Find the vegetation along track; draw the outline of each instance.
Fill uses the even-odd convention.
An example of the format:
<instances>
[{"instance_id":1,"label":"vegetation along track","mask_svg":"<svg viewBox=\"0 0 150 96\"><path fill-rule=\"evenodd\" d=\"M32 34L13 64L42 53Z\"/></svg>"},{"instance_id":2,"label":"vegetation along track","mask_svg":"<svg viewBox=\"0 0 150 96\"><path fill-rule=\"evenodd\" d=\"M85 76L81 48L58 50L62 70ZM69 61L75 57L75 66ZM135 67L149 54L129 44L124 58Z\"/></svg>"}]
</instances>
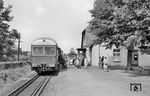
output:
<instances>
[{"instance_id":1,"label":"vegetation along track","mask_svg":"<svg viewBox=\"0 0 150 96\"><path fill-rule=\"evenodd\" d=\"M7 95L8 96L17 96L25 89L31 84L38 78L39 78L39 75L37 75L35 76L26 82L24 83L12 92Z\"/></svg>"}]
</instances>

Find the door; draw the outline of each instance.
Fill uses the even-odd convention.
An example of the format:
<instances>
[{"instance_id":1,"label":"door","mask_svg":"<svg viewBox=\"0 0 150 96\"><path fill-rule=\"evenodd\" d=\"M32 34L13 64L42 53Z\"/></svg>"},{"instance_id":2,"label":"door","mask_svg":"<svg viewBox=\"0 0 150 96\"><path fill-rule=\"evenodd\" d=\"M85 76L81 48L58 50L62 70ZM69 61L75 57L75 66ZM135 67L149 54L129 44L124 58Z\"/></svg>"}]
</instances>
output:
<instances>
[{"instance_id":1,"label":"door","mask_svg":"<svg viewBox=\"0 0 150 96\"><path fill-rule=\"evenodd\" d=\"M132 54L132 65L134 66L138 66L138 51L133 51Z\"/></svg>"}]
</instances>

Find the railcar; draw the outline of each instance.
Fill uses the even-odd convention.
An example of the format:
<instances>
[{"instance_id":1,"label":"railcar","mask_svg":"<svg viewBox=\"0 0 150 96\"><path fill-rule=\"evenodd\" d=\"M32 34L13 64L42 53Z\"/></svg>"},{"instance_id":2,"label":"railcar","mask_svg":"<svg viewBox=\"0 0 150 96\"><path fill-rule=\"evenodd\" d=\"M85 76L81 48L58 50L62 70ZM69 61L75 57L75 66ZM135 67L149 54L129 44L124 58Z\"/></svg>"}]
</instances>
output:
<instances>
[{"instance_id":1,"label":"railcar","mask_svg":"<svg viewBox=\"0 0 150 96\"><path fill-rule=\"evenodd\" d=\"M59 67L60 63L58 59L58 58L60 55L60 50L61 50L58 46L57 42L54 40L50 38L42 37L43 38L39 38L33 41L31 45L31 62L32 70L34 70L38 73L40 73L50 71L59 71Z\"/></svg>"}]
</instances>

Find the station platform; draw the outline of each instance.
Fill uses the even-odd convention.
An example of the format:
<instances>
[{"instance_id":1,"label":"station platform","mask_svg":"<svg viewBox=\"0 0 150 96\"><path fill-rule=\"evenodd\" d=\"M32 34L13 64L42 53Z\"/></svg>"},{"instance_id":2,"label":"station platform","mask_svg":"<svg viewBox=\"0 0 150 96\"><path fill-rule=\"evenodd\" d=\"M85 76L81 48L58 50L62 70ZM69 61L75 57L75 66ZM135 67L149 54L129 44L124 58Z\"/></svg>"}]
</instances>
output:
<instances>
[{"instance_id":1,"label":"station platform","mask_svg":"<svg viewBox=\"0 0 150 96\"><path fill-rule=\"evenodd\" d=\"M111 70L108 72L105 71L100 69L97 67L91 67L78 69L75 67L69 67L68 69L63 71L58 74L47 87L44 93L46 95L41 95L44 96L150 96L150 91L149 93L150 86L150 82L147 82L150 80L150 76L138 77L132 77L132 75L121 70ZM140 83L138 82L142 83L142 91L134 92L130 91L130 84L133 83Z\"/></svg>"}]
</instances>

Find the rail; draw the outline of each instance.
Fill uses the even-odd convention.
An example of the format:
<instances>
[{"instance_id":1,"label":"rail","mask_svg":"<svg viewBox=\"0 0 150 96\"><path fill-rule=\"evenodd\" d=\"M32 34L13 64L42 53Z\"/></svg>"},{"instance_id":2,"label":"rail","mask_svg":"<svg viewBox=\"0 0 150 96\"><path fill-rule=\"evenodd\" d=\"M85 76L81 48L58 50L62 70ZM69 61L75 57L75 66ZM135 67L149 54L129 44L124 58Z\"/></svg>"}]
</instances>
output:
<instances>
[{"instance_id":1,"label":"rail","mask_svg":"<svg viewBox=\"0 0 150 96\"><path fill-rule=\"evenodd\" d=\"M39 78L39 75L34 76L32 79L31 79L24 83L13 91L13 92L10 93L6 96L17 96L25 89L38 78Z\"/></svg>"},{"instance_id":2,"label":"rail","mask_svg":"<svg viewBox=\"0 0 150 96\"><path fill-rule=\"evenodd\" d=\"M52 76L46 76L41 82L32 94L31 96L40 96L40 95L47 84Z\"/></svg>"}]
</instances>

